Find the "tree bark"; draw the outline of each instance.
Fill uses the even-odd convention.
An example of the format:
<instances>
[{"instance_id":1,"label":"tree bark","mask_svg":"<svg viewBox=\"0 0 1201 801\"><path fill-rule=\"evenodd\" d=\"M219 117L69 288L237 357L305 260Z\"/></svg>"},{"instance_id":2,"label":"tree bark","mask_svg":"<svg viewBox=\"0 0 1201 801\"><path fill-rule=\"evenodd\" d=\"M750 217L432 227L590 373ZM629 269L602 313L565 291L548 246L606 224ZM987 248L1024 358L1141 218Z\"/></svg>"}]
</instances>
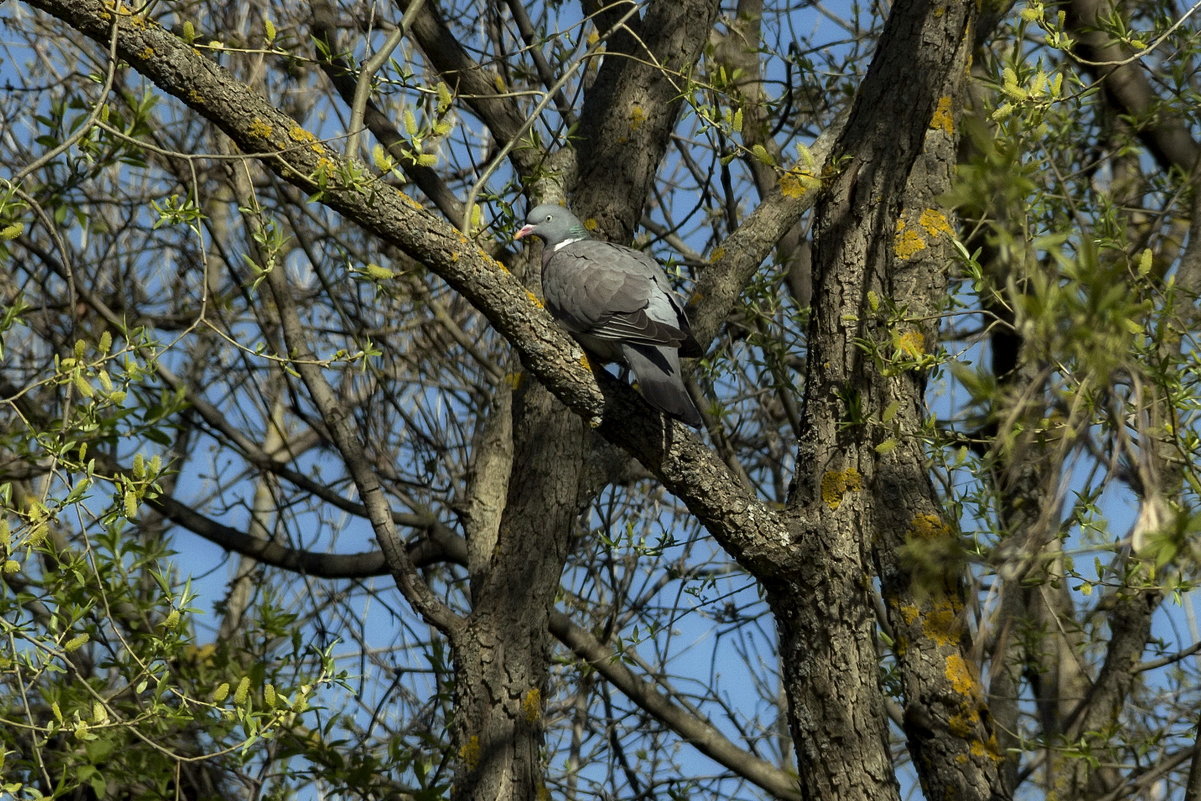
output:
<instances>
[{"instance_id":1,"label":"tree bark","mask_svg":"<svg viewBox=\"0 0 1201 801\"><path fill-rule=\"evenodd\" d=\"M871 551L877 535L899 536L904 527L882 532L890 482L904 482L916 499L902 509L911 523L934 506L928 484L912 480L922 458L911 427L901 455L886 459L876 448L886 399L900 401L906 427L921 420L923 382L915 375L889 376L866 361L861 343L889 343L893 331L874 315L870 295L926 301L931 281L903 283L892 247L910 176L950 76L963 71L961 47L975 6L969 3L902 2L895 5L848 126L835 147L835 165L817 215L815 312L810 329L810 371L798 463L813 472L798 475L789 511L782 512L758 500L689 432L652 414L631 390L601 375L605 394L575 360L576 348L528 298L524 287L455 231L388 188L339 179L352 166L223 70L144 17L114 12L100 0L31 0L106 46L114 35L119 56L209 119L286 180L320 195L322 202L418 259L474 303L519 350L528 369L578 414L600 418L599 433L636 456L685 502L723 546L764 584L778 627L803 799L893 799L899 795L888 748L870 591ZM356 455L360 444L293 320L288 340L306 382L356 480L398 584L426 619L446 631L455 649L461 721L456 722L460 797L531 798L540 791L538 767L548 611L577 507L578 480L589 453L579 418L566 414L537 386L514 412L514 462L530 472L514 474L492 558L476 581L477 595L467 619L452 614L424 586L398 540L376 478ZM637 35L608 56L592 113L625 123L622 130L592 128L581 164L582 211L606 209L601 228L617 239L631 231L666 142L680 87L650 79L691 66L712 22L717 5L658 2L649 7ZM962 642L933 630L908 668L938 694L936 668L949 666ZM936 720L937 753L959 754L973 741ZM955 692L948 709L971 698L971 681L944 669ZM281 306L286 306L287 283L280 270L268 278ZM955 789L951 763L926 790ZM904 575L880 576L904 597ZM588 179L603 168L620 170L619 178ZM930 607L920 607L919 618L941 621ZM638 48L649 41L654 59ZM312 176L331 177L318 187ZM666 50L654 51L656 35Z\"/></svg>"},{"instance_id":2,"label":"tree bark","mask_svg":"<svg viewBox=\"0 0 1201 801\"><path fill-rule=\"evenodd\" d=\"M975 4L918 2L896 3L832 160L840 171L828 181L815 218L813 317L809 328L810 364L798 464L812 466L812 472L799 474L791 502L808 519L796 534L803 558L785 582L769 584L769 597L777 613L786 681L806 798L889 798L897 793L890 766L869 592L873 565L879 571L905 694L907 735L927 798L990 799L998 782L998 762L978 677L969 658L962 618L963 590L947 575L931 584L900 557L912 539L947 540L951 535L926 472L921 433L926 414L921 356L933 352L936 332L923 321L944 297L948 270L938 242L952 228L935 199L948 185L953 160L955 91L965 70ZM853 777L820 763L837 747L855 756ZM818 775L805 774L816 762Z\"/></svg>"},{"instance_id":3,"label":"tree bark","mask_svg":"<svg viewBox=\"0 0 1201 801\"><path fill-rule=\"evenodd\" d=\"M584 192L577 210L597 218L601 229L618 242L632 239L687 91L688 77L716 19L721 4L712 0L652 0L641 14L621 25L609 43L601 69L584 102L581 112L577 186ZM600 15L597 20L617 19L626 13L626 4L618 3Z\"/></svg>"},{"instance_id":4,"label":"tree bark","mask_svg":"<svg viewBox=\"0 0 1201 801\"><path fill-rule=\"evenodd\" d=\"M459 760L454 798L487 801L523 801L546 796L542 764L543 716L549 658L549 618L576 522L582 457L589 441L579 417L569 413L542 386L528 382L514 395L514 469L493 552L480 574L474 577L473 607L462 630L452 637L456 683L455 749Z\"/></svg>"}]
</instances>

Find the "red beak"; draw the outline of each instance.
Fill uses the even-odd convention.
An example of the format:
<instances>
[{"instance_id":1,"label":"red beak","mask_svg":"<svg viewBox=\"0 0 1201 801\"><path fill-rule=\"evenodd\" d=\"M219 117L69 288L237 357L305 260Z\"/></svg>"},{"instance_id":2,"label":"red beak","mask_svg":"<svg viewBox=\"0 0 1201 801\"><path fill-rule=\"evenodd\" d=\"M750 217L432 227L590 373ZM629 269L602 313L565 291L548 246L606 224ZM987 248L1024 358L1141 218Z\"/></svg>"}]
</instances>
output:
<instances>
[{"instance_id":1,"label":"red beak","mask_svg":"<svg viewBox=\"0 0 1201 801\"><path fill-rule=\"evenodd\" d=\"M534 225L526 225L514 234L514 240L519 240L528 235L532 233L535 227Z\"/></svg>"}]
</instances>

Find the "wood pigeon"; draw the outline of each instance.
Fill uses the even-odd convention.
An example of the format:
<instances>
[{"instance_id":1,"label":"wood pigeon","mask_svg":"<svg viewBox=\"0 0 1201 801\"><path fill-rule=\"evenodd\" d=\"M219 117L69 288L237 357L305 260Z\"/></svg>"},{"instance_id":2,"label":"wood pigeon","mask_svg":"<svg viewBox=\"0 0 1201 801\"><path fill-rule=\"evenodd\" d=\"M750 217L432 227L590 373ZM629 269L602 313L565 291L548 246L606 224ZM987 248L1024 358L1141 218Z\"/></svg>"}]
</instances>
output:
<instances>
[{"instance_id":1,"label":"wood pigeon","mask_svg":"<svg viewBox=\"0 0 1201 801\"><path fill-rule=\"evenodd\" d=\"M651 405L695 428L703 421L682 380L679 355L698 356L702 353L690 330L682 302L656 261L638 250L593 239L577 217L561 205L543 204L532 209L514 239L535 235L544 240L542 286L547 307L586 349L605 361L622 361L634 371L641 394Z\"/></svg>"}]
</instances>

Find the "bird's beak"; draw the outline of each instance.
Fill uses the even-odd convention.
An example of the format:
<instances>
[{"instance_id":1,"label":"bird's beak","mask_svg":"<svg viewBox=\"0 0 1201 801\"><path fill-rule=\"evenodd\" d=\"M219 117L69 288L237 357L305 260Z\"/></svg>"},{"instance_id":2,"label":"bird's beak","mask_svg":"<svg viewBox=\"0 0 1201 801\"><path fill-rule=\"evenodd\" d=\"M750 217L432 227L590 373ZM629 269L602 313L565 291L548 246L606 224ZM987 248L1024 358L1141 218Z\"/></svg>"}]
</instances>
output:
<instances>
[{"instance_id":1,"label":"bird's beak","mask_svg":"<svg viewBox=\"0 0 1201 801\"><path fill-rule=\"evenodd\" d=\"M519 240L532 233L535 227L534 225L526 225L518 231L516 233L514 236L514 240Z\"/></svg>"}]
</instances>

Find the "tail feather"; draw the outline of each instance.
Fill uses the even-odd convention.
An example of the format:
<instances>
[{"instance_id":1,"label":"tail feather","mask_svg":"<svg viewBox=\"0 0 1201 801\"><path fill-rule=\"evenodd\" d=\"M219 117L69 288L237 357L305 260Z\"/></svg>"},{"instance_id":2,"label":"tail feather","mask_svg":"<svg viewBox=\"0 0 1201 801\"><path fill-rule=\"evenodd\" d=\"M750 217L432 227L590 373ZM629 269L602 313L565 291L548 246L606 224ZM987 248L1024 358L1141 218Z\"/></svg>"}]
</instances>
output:
<instances>
[{"instance_id":1,"label":"tail feather","mask_svg":"<svg viewBox=\"0 0 1201 801\"><path fill-rule=\"evenodd\" d=\"M683 383L678 351L673 347L636 344L624 344L622 348L626 361L637 377L639 391L651 405L692 427L699 428L702 424L702 417Z\"/></svg>"}]
</instances>

